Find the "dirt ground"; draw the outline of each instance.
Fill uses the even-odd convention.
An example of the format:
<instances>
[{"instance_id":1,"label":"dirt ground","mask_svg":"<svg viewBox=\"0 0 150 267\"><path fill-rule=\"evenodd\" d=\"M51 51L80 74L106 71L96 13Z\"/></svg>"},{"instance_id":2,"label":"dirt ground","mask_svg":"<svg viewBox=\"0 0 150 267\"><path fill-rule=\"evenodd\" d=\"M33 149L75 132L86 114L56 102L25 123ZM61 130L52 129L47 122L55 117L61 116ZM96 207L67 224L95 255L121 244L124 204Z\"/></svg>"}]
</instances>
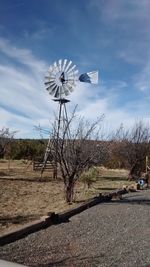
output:
<instances>
[{"instance_id":1,"label":"dirt ground","mask_svg":"<svg viewBox=\"0 0 150 267\"><path fill-rule=\"evenodd\" d=\"M62 180L54 181L52 178L52 173L45 172L43 176L43 182L39 181L40 176L40 172L36 172L32 170L32 164L26 160L14 161L0 160L0 234L3 234L24 224L30 221L37 219L51 211L56 212L60 212L74 207L80 204L85 201L85 200L97 195L101 192L106 192L120 188L124 185L128 185L132 183L127 180L128 171L124 170L109 170L99 166L99 176L96 182L93 183L89 190L86 185L80 182L77 183L75 190L75 199L73 204L69 205L65 203L64 194L63 188L64 188Z\"/></svg>"}]
</instances>

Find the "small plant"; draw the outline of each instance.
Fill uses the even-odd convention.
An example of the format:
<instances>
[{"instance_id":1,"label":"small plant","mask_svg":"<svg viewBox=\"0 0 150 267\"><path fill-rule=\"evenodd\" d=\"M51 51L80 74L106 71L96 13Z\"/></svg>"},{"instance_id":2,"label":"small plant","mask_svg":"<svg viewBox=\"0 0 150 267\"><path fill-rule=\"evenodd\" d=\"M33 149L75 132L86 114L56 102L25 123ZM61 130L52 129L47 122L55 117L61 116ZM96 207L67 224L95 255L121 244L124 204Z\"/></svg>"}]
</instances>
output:
<instances>
[{"instance_id":1,"label":"small plant","mask_svg":"<svg viewBox=\"0 0 150 267\"><path fill-rule=\"evenodd\" d=\"M87 185L88 189L90 189L93 183L96 182L96 181L98 177L99 173L96 167L92 167L87 171L82 173L81 177L80 178L81 181L86 185Z\"/></svg>"}]
</instances>

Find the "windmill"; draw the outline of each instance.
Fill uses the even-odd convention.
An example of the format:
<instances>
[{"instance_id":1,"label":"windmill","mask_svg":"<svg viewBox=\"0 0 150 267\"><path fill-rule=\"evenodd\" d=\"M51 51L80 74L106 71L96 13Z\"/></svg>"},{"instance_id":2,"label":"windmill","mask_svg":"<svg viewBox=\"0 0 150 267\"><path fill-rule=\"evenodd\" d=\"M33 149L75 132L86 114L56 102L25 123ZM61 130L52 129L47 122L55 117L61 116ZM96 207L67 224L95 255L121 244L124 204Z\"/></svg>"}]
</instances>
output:
<instances>
[{"instance_id":1,"label":"windmill","mask_svg":"<svg viewBox=\"0 0 150 267\"><path fill-rule=\"evenodd\" d=\"M71 101L65 98L72 92L76 86L77 82L81 82L97 84L98 82L98 71L96 71L85 73L79 75L79 73L72 61L68 61L67 59L62 60L61 58L58 62L54 62L54 64L50 66L47 73L45 77L45 83L46 89L49 93L50 95L54 97L54 99L53 100L59 104L58 120L57 131L57 143L59 139L60 126L64 127L66 126L68 122L67 109L66 104ZM43 165L41 171L41 177L47 162L50 153L51 145L51 138L49 138L44 157ZM57 176L57 163L55 159L54 177L56 178ZM69 127L68 129L68 134L69 132Z\"/></svg>"}]
</instances>

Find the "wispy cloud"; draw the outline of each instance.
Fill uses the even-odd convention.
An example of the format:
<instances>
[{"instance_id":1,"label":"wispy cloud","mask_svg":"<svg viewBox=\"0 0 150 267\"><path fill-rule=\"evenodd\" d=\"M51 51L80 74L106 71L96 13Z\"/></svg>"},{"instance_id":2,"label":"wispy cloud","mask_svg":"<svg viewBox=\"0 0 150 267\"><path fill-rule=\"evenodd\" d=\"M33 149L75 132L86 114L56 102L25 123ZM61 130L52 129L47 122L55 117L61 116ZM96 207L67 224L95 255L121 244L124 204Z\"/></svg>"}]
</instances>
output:
<instances>
[{"instance_id":1,"label":"wispy cloud","mask_svg":"<svg viewBox=\"0 0 150 267\"><path fill-rule=\"evenodd\" d=\"M125 0L127 1L113 0L104 1L94 0L90 0L89 3L89 7L97 9L98 13L99 11L102 17L106 22L106 23L110 21L112 22L116 22L118 20L124 20L124 18L127 22L129 19L134 20L136 17L139 21L139 19L149 20L149 12L150 4L149 0L144 0L140 1L140 0L135 1Z\"/></svg>"},{"instance_id":2,"label":"wispy cloud","mask_svg":"<svg viewBox=\"0 0 150 267\"><path fill-rule=\"evenodd\" d=\"M38 60L33 56L32 52L28 49L24 49L13 46L9 41L9 40L2 38L0 38L0 51L2 52L9 57L16 60L22 64L27 65L25 66L31 67L33 71L41 72L47 68L47 66L44 61L40 60Z\"/></svg>"},{"instance_id":3,"label":"wispy cloud","mask_svg":"<svg viewBox=\"0 0 150 267\"><path fill-rule=\"evenodd\" d=\"M41 41L45 39L46 41L49 38L54 38L57 31L58 30L56 25L50 25L43 20L38 19L34 19L33 25L32 29L28 28L27 29L23 31L23 36L27 41L27 39L32 41Z\"/></svg>"},{"instance_id":4,"label":"wispy cloud","mask_svg":"<svg viewBox=\"0 0 150 267\"><path fill-rule=\"evenodd\" d=\"M145 64L142 70L133 77L133 80L136 88L146 93L147 94L149 94L150 92L150 58L149 56L146 63L145 61Z\"/></svg>"}]
</instances>

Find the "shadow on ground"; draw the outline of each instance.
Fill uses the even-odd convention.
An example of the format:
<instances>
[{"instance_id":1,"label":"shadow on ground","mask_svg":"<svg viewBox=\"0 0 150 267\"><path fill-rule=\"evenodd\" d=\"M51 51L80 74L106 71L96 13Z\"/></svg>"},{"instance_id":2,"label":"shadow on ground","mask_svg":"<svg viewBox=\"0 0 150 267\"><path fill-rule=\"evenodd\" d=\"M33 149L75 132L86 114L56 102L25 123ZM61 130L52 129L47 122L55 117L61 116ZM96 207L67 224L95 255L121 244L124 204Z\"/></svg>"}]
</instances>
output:
<instances>
[{"instance_id":1,"label":"shadow on ground","mask_svg":"<svg viewBox=\"0 0 150 267\"><path fill-rule=\"evenodd\" d=\"M117 203L126 204L130 204L135 205L133 204L140 205L150 205L150 199L139 198L137 199L133 199L134 195L131 199L129 198L131 197L127 198L120 200L114 200L108 203L111 204Z\"/></svg>"},{"instance_id":2,"label":"shadow on ground","mask_svg":"<svg viewBox=\"0 0 150 267\"><path fill-rule=\"evenodd\" d=\"M114 190L112 191L119 189L116 187L117 188L107 187L98 187L94 189L98 190L107 191L111 191Z\"/></svg>"},{"instance_id":3,"label":"shadow on ground","mask_svg":"<svg viewBox=\"0 0 150 267\"><path fill-rule=\"evenodd\" d=\"M20 224L28 222L32 220L35 220L40 218L42 216L39 214L37 215L29 215L23 216L19 215L13 216L0 216L0 223L3 225L11 223L16 224Z\"/></svg>"},{"instance_id":4,"label":"shadow on ground","mask_svg":"<svg viewBox=\"0 0 150 267\"><path fill-rule=\"evenodd\" d=\"M105 176L101 177L103 180L114 181L127 181L127 178L126 177L122 177L116 176L114 177Z\"/></svg>"},{"instance_id":5,"label":"shadow on ground","mask_svg":"<svg viewBox=\"0 0 150 267\"><path fill-rule=\"evenodd\" d=\"M15 178L7 177L9 178L0 177L0 180L7 181L15 181L13 182L20 181L31 182L40 183L44 183L42 182L47 183L53 181L52 178L45 178L45 177L41 179L39 177L37 178Z\"/></svg>"}]
</instances>

